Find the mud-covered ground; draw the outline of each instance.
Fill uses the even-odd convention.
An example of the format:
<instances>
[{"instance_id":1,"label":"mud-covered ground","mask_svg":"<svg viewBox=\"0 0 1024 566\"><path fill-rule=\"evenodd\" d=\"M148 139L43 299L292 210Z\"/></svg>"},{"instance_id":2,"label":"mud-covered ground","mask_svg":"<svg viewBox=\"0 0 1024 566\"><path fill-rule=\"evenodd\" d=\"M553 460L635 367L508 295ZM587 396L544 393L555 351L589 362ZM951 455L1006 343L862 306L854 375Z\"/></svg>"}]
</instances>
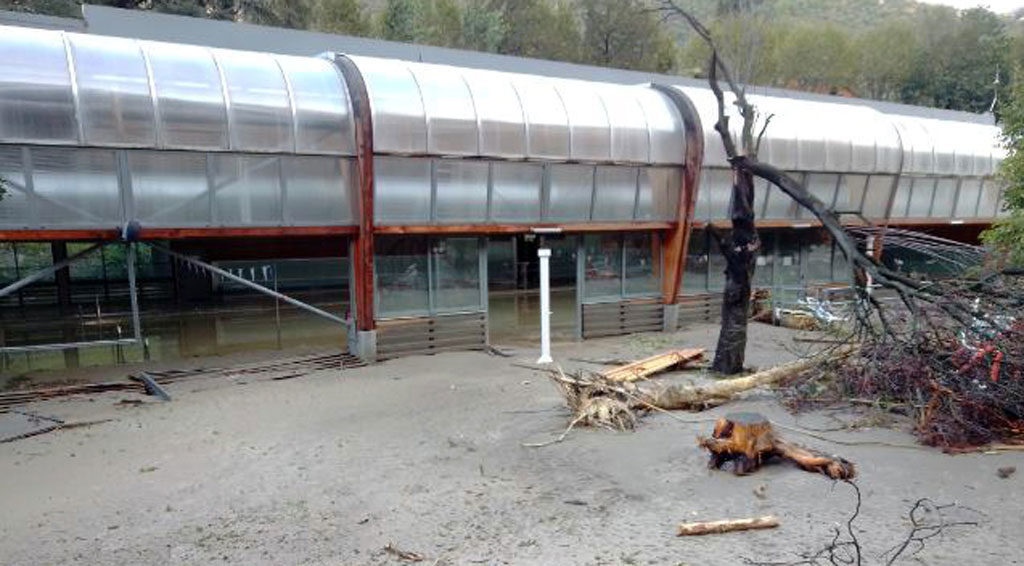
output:
<instances>
[{"instance_id":1,"label":"mud-covered ground","mask_svg":"<svg viewBox=\"0 0 1024 566\"><path fill-rule=\"evenodd\" d=\"M818 435L852 444L834 444L782 428L785 437L844 456L857 464L864 505L855 526L870 565L907 530L906 512L919 497L968 506L983 515L981 527L952 529L934 539L907 564L1024 564L1024 453L951 455L917 447L899 423L843 430L840 421L874 426L888 420L837 411L791 416L766 391L755 392L732 404L701 414L649 414L634 433L575 429L564 442L536 449L521 445L555 438L568 423L560 395L542 374L510 364L531 361L537 354L519 346L513 359L473 352L411 357L353 370L324 371L285 381L211 379L171 385L172 402L118 403L132 394L110 394L36 404L25 408L71 421L114 419L94 426L64 430L0 445L0 563L12 565L63 564L146 564L345 565L409 563L384 550L386 544L422 555L424 564L741 564L746 560L784 561L826 545L835 524L844 523L855 503L851 487L784 465L772 465L747 478L709 470L693 439L709 432L715 416L734 410L757 410L784 426L829 430ZM583 366L569 357L634 357L673 347L712 346L717 328L709 324L670 335L654 334L557 345L555 355L569 367ZM678 521L744 517L774 513L783 523L779 529L687 538L673 536ZM790 330L754 325L748 362L763 368L792 358L795 344ZM1013 465L1021 470L1003 480L995 471ZM693 371L675 373L670 379L702 379Z\"/></svg>"}]
</instances>

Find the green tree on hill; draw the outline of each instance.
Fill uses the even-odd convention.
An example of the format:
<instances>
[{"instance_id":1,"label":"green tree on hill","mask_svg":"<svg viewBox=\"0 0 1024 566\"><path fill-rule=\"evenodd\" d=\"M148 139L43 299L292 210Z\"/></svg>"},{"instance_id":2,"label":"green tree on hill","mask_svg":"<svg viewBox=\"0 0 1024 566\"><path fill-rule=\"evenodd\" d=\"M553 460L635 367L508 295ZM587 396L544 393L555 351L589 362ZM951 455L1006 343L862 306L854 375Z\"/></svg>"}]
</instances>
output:
<instances>
[{"instance_id":1,"label":"green tree on hill","mask_svg":"<svg viewBox=\"0 0 1024 566\"><path fill-rule=\"evenodd\" d=\"M1011 214L1007 217L999 220L989 229L982 233L982 241L994 249L1000 259L1017 266L1024 266L1024 79L1018 78L1013 85L1010 98L1004 102L1000 110L1004 144L1008 151L1008 155L1002 163L1000 174L1008 185L1004 194L1003 205Z\"/></svg>"}]
</instances>

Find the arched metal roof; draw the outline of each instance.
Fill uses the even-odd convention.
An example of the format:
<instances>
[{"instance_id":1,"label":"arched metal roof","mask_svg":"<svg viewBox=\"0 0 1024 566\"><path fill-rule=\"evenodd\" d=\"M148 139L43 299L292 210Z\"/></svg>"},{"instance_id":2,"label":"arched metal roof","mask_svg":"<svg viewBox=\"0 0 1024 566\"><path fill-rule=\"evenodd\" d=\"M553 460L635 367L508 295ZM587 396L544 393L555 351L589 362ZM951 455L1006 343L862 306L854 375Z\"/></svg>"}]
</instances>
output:
<instances>
[{"instance_id":1,"label":"arched metal roof","mask_svg":"<svg viewBox=\"0 0 1024 566\"><path fill-rule=\"evenodd\" d=\"M685 149L683 123L678 111L666 97L650 88L551 78L366 57L350 57L366 81L372 114L375 152L393 154L471 156L511 159L533 159L606 163L683 164Z\"/></svg>"},{"instance_id":2,"label":"arched metal roof","mask_svg":"<svg viewBox=\"0 0 1024 566\"><path fill-rule=\"evenodd\" d=\"M351 107L343 80L331 61L309 57L297 57L0 26L0 142L143 148L350 155L354 153L354 132Z\"/></svg>"}]
</instances>

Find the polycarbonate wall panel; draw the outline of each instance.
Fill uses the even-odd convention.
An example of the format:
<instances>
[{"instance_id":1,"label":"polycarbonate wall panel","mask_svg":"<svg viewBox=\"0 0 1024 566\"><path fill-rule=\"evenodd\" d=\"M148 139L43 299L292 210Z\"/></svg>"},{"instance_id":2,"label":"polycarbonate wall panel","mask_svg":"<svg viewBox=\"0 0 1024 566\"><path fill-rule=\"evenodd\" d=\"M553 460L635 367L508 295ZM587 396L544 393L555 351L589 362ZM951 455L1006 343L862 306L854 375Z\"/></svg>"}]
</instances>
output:
<instances>
[{"instance_id":1,"label":"polycarbonate wall panel","mask_svg":"<svg viewBox=\"0 0 1024 566\"><path fill-rule=\"evenodd\" d=\"M521 158L526 156L526 123L519 97L508 76L498 73L478 71L465 73L474 100L479 130L479 150L481 155L510 158Z\"/></svg>"},{"instance_id":2,"label":"polycarbonate wall panel","mask_svg":"<svg viewBox=\"0 0 1024 566\"><path fill-rule=\"evenodd\" d=\"M4 26L0 31L0 70L0 140L8 142L75 143L79 141L71 83L64 42L60 33Z\"/></svg>"},{"instance_id":3,"label":"polycarbonate wall panel","mask_svg":"<svg viewBox=\"0 0 1024 566\"><path fill-rule=\"evenodd\" d=\"M211 207L205 154L177 152L134 151L128 153L128 158L132 187L135 217L143 226L174 227L207 226L211 224Z\"/></svg>"},{"instance_id":4,"label":"polycarbonate wall panel","mask_svg":"<svg viewBox=\"0 0 1024 566\"><path fill-rule=\"evenodd\" d=\"M584 161L599 161L606 162L611 159L611 144L608 114L601 98L595 88L587 83L566 81L557 85L560 97L564 102L570 130L570 159Z\"/></svg>"},{"instance_id":5,"label":"polycarbonate wall panel","mask_svg":"<svg viewBox=\"0 0 1024 566\"><path fill-rule=\"evenodd\" d=\"M931 208L931 204L934 194L935 182L935 178L914 178L913 185L910 195L910 199L907 211L907 217L914 218L922 218L928 216Z\"/></svg>"},{"instance_id":6,"label":"polycarbonate wall panel","mask_svg":"<svg viewBox=\"0 0 1024 566\"><path fill-rule=\"evenodd\" d=\"M158 100L158 124L160 141L164 147L186 149L229 149L227 117L220 75L209 50L201 47L142 42L142 46L149 59Z\"/></svg>"},{"instance_id":7,"label":"polycarbonate wall panel","mask_svg":"<svg viewBox=\"0 0 1024 566\"><path fill-rule=\"evenodd\" d=\"M839 180L839 184L834 203L834 210L838 212L851 212L860 211L867 186L868 177L865 175L842 175Z\"/></svg>"},{"instance_id":8,"label":"polycarbonate wall panel","mask_svg":"<svg viewBox=\"0 0 1024 566\"><path fill-rule=\"evenodd\" d=\"M503 162L494 162L491 166L492 183L491 206L491 220L502 222L531 222L540 220L541 204L541 190L543 178L543 167L538 164Z\"/></svg>"},{"instance_id":9,"label":"polycarbonate wall panel","mask_svg":"<svg viewBox=\"0 0 1024 566\"><path fill-rule=\"evenodd\" d=\"M282 223L279 158L271 156L243 156L242 155L211 155L214 193L214 215L213 224L223 226L276 226Z\"/></svg>"},{"instance_id":10,"label":"polycarbonate wall panel","mask_svg":"<svg viewBox=\"0 0 1024 566\"><path fill-rule=\"evenodd\" d=\"M288 156L282 158L282 166L287 189L285 203L285 220L287 224L304 225L350 225L357 224L355 211L357 207L355 193L357 185L354 160L350 159L308 156Z\"/></svg>"},{"instance_id":11,"label":"polycarbonate wall panel","mask_svg":"<svg viewBox=\"0 0 1024 566\"><path fill-rule=\"evenodd\" d=\"M913 183L914 179L907 177L899 177L891 208L890 217L897 218L907 217L907 212L912 190ZM873 195L869 193L869 200Z\"/></svg>"},{"instance_id":12,"label":"polycarbonate wall panel","mask_svg":"<svg viewBox=\"0 0 1024 566\"><path fill-rule=\"evenodd\" d=\"M886 175L871 175L869 178L861 212L865 217L873 219L881 219L886 217L890 198L892 194L895 177ZM900 209L894 202L892 216L902 216L905 209L909 191L903 195Z\"/></svg>"},{"instance_id":13,"label":"polycarbonate wall panel","mask_svg":"<svg viewBox=\"0 0 1024 566\"><path fill-rule=\"evenodd\" d=\"M930 214L931 217L938 218L949 218L953 215L953 210L957 196L957 179L951 178L941 178L936 181L935 192Z\"/></svg>"},{"instance_id":14,"label":"polycarbonate wall panel","mask_svg":"<svg viewBox=\"0 0 1024 566\"><path fill-rule=\"evenodd\" d=\"M826 208L832 208L834 203L837 187L839 180L839 176L834 174L808 173L805 178L806 188L810 193L824 204ZM802 207L798 207L798 217L804 219L811 219L815 218L814 214L810 211Z\"/></svg>"},{"instance_id":15,"label":"polycarbonate wall panel","mask_svg":"<svg viewBox=\"0 0 1024 566\"><path fill-rule=\"evenodd\" d=\"M291 110L288 91L281 70L270 55L254 52L215 50L213 52L227 87L230 134L230 145L233 150L281 152L294 150Z\"/></svg>"},{"instance_id":16,"label":"polycarbonate wall panel","mask_svg":"<svg viewBox=\"0 0 1024 566\"><path fill-rule=\"evenodd\" d=\"M155 116L146 66L137 42L126 39L75 34L68 36L74 61L85 143L99 145L128 145L154 147L156 143Z\"/></svg>"},{"instance_id":17,"label":"polycarbonate wall panel","mask_svg":"<svg viewBox=\"0 0 1024 566\"><path fill-rule=\"evenodd\" d=\"M600 95L604 103L611 131L611 157L614 162L649 163L651 154L650 147L651 139L648 123L641 104L635 95L635 91L617 88L601 89Z\"/></svg>"},{"instance_id":18,"label":"polycarbonate wall panel","mask_svg":"<svg viewBox=\"0 0 1024 566\"><path fill-rule=\"evenodd\" d=\"M657 167L640 168L639 190L637 200L636 220L656 220L673 221L677 218L680 193L682 189L682 168Z\"/></svg>"},{"instance_id":19,"label":"polycarbonate wall panel","mask_svg":"<svg viewBox=\"0 0 1024 566\"><path fill-rule=\"evenodd\" d=\"M0 226L12 228L23 228L31 226L34 216L30 198L27 192L23 161L23 148L12 146L0 146L0 176L7 182L6 193L0 201Z\"/></svg>"},{"instance_id":20,"label":"polycarbonate wall panel","mask_svg":"<svg viewBox=\"0 0 1024 566\"><path fill-rule=\"evenodd\" d=\"M589 219L590 215L594 185L594 166L556 164L549 168L550 174L548 204L544 219L548 221L584 221Z\"/></svg>"},{"instance_id":21,"label":"polycarbonate wall panel","mask_svg":"<svg viewBox=\"0 0 1024 566\"><path fill-rule=\"evenodd\" d=\"M291 90L295 113L296 151L302 153L355 154L353 118L347 88L333 63L324 59L277 56L277 61L283 71Z\"/></svg>"},{"instance_id":22,"label":"polycarbonate wall panel","mask_svg":"<svg viewBox=\"0 0 1024 566\"><path fill-rule=\"evenodd\" d=\"M367 87L372 113L374 151L400 153L427 153L427 136L425 112L419 87L405 62L377 59L364 63L362 58L352 57L353 61L358 65Z\"/></svg>"},{"instance_id":23,"label":"polycarbonate wall panel","mask_svg":"<svg viewBox=\"0 0 1024 566\"><path fill-rule=\"evenodd\" d=\"M426 159L389 157L376 157L374 162L375 180L374 214L376 224L428 223L431 219L431 161Z\"/></svg>"},{"instance_id":24,"label":"polycarbonate wall panel","mask_svg":"<svg viewBox=\"0 0 1024 566\"><path fill-rule=\"evenodd\" d=\"M637 169L626 167L606 167L598 166L596 174L596 187L592 212L592 220L631 220L634 214L637 192Z\"/></svg>"},{"instance_id":25,"label":"polycarbonate wall panel","mask_svg":"<svg viewBox=\"0 0 1024 566\"><path fill-rule=\"evenodd\" d=\"M488 163L479 161L435 160L436 191L435 216L436 221L449 223L462 222L480 222L485 220L487 215L487 205Z\"/></svg>"},{"instance_id":26,"label":"polycarbonate wall panel","mask_svg":"<svg viewBox=\"0 0 1024 566\"><path fill-rule=\"evenodd\" d=\"M978 178L965 178L961 180L960 187L954 212L954 217L961 218L972 218L976 216L977 208L981 192L982 183L982 179Z\"/></svg>"},{"instance_id":27,"label":"polycarbonate wall panel","mask_svg":"<svg viewBox=\"0 0 1024 566\"><path fill-rule=\"evenodd\" d=\"M114 152L109 150L58 148L31 148L33 187L37 202L36 211L38 224L43 227L77 227L118 228L122 223L121 201Z\"/></svg>"},{"instance_id":28,"label":"polycarbonate wall panel","mask_svg":"<svg viewBox=\"0 0 1024 566\"><path fill-rule=\"evenodd\" d=\"M984 179L978 206L977 217L984 218L991 218L996 217L999 212L999 205L1001 194L1002 184L998 179Z\"/></svg>"},{"instance_id":29,"label":"polycarbonate wall panel","mask_svg":"<svg viewBox=\"0 0 1024 566\"><path fill-rule=\"evenodd\" d=\"M427 121L427 152L443 155L475 155L479 152L475 105L468 87L457 69L448 66L410 66L419 87Z\"/></svg>"},{"instance_id":30,"label":"polycarbonate wall panel","mask_svg":"<svg viewBox=\"0 0 1024 566\"><path fill-rule=\"evenodd\" d=\"M522 105L527 124L527 156L538 158L565 159L570 153L570 138L568 120L563 102L551 82L525 77L517 77L514 84Z\"/></svg>"}]
</instances>

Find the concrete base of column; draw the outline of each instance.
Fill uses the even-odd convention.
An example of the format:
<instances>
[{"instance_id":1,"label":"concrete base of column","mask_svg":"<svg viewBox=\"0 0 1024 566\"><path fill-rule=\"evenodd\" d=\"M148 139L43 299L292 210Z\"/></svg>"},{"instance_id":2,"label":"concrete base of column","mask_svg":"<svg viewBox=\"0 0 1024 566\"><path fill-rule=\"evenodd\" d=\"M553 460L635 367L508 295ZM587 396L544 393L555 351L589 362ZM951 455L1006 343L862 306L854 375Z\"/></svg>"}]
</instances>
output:
<instances>
[{"instance_id":1,"label":"concrete base of column","mask_svg":"<svg viewBox=\"0 0 1024 566\"><path fill-rule=\"evenodd\" d=\"M679 304L669 304L667 305L663 305L663 332L674 332L678 329L679 315Z\"/></svg>"},{"instance_id":2,"label":"concrete base of column","mask_svg":"<svg viewBox=\"0 0 1024 566\"><path fill-rule=\"evenodd\" d=\"M350 353L369 363L377 361L377 334L374 329L369 331L356 331L350 336L349 343Z\"/></svg>"}]
</instances>

